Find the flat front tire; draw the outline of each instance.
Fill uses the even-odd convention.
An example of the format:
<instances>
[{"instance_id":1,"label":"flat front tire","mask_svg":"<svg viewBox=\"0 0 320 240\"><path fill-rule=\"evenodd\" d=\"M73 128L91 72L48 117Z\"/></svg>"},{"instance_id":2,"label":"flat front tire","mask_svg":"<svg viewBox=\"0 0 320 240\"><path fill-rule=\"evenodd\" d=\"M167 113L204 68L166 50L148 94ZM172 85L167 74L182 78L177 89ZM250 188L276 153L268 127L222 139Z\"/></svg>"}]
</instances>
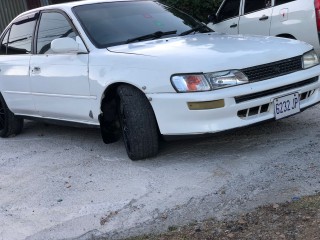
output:
<instances>
[{"instance_id":1,"label":"flat front tire","mask_svg":"<svg viewBox=\"0 0 320 240\"><path fill-rule=\"evenodd\" d=\"M16 117L9 109L1 93L0 94L0 137L4 138L21 133L23 126L23 119L21 118Z\"/></svg>"},{"instance_id":2,"label":"flat front tire","mask_svg":"<svg viewBox=\"0 0 320 240\"><path fill-rule=\"evenodd\" d=\"M149 102L146 97L141 91L134 87L126 85L120 85L117 90L120 102L119 103L119 118L124 142L128 156L132 160L139 160L156 156L158 152L159 144L159 140L157 124L153 110Z\"/></svg>"}]
</instances>

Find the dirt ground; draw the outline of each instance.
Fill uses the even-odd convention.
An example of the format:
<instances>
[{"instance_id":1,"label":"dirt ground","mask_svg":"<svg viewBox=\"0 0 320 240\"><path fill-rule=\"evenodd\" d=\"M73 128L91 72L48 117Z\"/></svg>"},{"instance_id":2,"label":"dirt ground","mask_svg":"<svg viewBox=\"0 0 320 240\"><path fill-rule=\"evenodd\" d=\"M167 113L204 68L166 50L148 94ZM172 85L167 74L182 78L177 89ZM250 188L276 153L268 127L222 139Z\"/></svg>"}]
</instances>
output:
<instances>
[{"instance_id":1,"label":"dirt ground","mask_svg":"<svg viewBox=\"0 0 320 240\"><path fill-rule=\"evenodd\" d=\"M214 240L242 239L251 240L260 240L272 239L277 240L281 239L294 240L315 240L320 239L320 194L313 196L294 199L290 202L282 204L275 204L261 207L252 212L243 215L231 221L221 221L209 220L202 222L191 224L189 226L179 227L172 226L168 230L168 232L157 236L151 236L153 235L131 238L127 240L185 240L189 239Z\"/></svg>"},{"instance_id":2,"label":"dirt ground","mask_svg":"<svg viewBox=\"0 0 320 240\"><path fill-rule=\"evenodd\" d=\"M309 240L316 239L319 235L317 218L320 214L312 208L317 201L309 204L307 199L296 201L303 196L314 196L320 189L320 104L298 115L279 121L268 122L247 128L215 134L207 138L164 142L157 157L143 161L133 162L128 158L122 141L107 146L102 142L99 129L82 129L51 125L27 121L22 134L15 137L0 140L0 240L80 240L120 239L147 234L159 234L170 230L168 234L158 237L160 239L187 239L282 239L280 238ZM285 210L280 203L294 202ZM174 226L184 226L193 223L189 228L179 228ZM257 207L271 205L254 212ZM216 219L212 221L200 222L205 219ZM148 239L157 239L153 236Z\"/></svg>"}]
</instances>

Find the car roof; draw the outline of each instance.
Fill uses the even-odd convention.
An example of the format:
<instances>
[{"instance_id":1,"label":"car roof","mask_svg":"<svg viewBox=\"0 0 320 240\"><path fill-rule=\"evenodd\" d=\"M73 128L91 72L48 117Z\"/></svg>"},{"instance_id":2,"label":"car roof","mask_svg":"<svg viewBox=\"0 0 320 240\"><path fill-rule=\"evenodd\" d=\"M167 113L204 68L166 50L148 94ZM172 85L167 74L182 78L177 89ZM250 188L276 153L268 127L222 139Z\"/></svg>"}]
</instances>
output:
<instances>
[{"instance_id":1,"label":"car roof","mask_svg":"<svg viewBox=\"0 0 320 240\"><path fill-rule=\"evenodd\" d=\"M42 7L42 8L46 8L63 7L71 8L75 6L90 4L98 3L109 2L127 2L136 1L138 0L81 0L77 1L58 4L55 4ZM141 1L142 0L140 0L137 1Z\"/></svg>"},{"instance_id":2,"label":"car roof","mask_svg":"<svg viewBox=\"0 0 320 240\"><path fill-rule=\"evenodd\" d=\"M100 3L119 2L125 2L144 1L152 1L150 0L79 0L79 1L56 4L45 6L38 8L37 8L24 12L17 16L17 18L21 16L42 10L53 9L57 9L68 10L76 6L78 6L90 4Z\"/></svg>"}]
</instances>

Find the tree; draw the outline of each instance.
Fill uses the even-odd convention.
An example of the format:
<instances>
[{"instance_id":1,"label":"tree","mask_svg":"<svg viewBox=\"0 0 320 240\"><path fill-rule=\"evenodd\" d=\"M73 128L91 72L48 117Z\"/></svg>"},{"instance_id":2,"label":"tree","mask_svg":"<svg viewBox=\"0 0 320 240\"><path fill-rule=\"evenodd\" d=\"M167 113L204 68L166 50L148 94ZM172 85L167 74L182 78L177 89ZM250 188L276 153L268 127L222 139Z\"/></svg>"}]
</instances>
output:
<instances>
[{"instance_id":1,"label":"tree","mask_svg":"<svg viewBox=\"0 0 320 240\"><path fill-rule=\"evenodd\" d=\"M215 13L222 1L223 0L160 0L160 2L164 3L164 4L172 6L184 11L197 18L204 22L207 22L208 16L209 15Z\"/></svg>"}]
</instances>

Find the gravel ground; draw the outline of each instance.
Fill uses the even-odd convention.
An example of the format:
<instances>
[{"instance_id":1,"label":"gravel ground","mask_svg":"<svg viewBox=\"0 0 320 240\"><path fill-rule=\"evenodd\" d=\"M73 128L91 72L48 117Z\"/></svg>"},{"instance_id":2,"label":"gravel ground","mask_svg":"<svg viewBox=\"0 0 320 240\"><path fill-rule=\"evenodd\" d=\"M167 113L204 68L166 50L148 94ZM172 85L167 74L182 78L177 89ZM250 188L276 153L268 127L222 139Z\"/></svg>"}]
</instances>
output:
<instances>
[{"instance_id":1,"label":"gravel ground","mask_svg":"<svg viewBox=\"0 0 320 240\"><path fill-rule=\"evenodd\" d=\"M319 135L320 106L316 106L298 115L281 121L265 123L252 127L214 135L210 138L164 143L157 158L136 162L129 161L121 142L104 146L98 129L81 129L48 125L32 122L27 122L24 133L16 137L7 139L0 139L0 240L34 239L114 239L149 233L160 233L172 227L212 218L218 220L231 219L251 211L257 207L271 203L279 203L289 201L298 197L315 194L320 188Z\"/></svg>"}]
</instances>

